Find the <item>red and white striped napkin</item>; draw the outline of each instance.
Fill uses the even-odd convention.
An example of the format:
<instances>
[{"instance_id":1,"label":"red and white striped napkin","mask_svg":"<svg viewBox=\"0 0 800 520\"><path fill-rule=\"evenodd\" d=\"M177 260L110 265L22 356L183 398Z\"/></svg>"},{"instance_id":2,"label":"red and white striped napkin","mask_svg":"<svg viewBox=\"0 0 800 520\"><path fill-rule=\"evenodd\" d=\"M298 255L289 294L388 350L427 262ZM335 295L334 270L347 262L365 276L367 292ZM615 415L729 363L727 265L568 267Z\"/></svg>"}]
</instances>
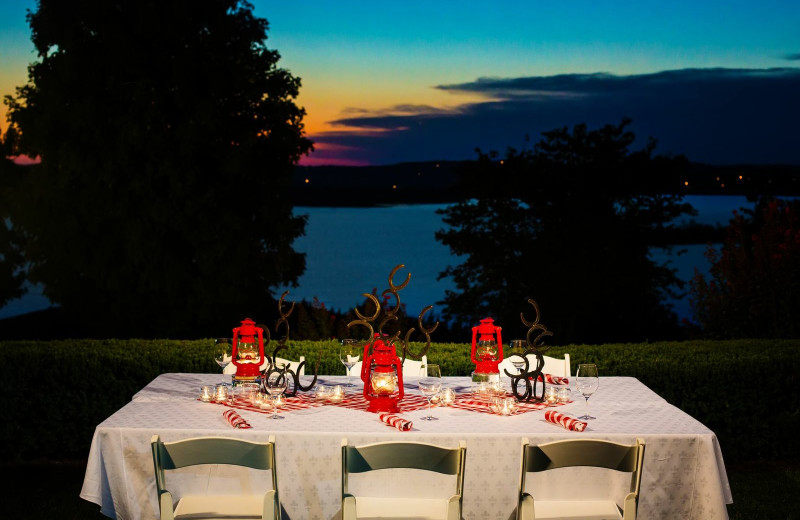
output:
<instances>
[{"instance_id":1,"label":"red and white striped napkin","mask_svg":"<svg viewBox=\"0 0 800 520\"><path fill-rule=\"evenodd\" d=\"M544 374L544 379L547 384L556 385L569 385L569 379L565 377L550 375L552 374ZM542 382L542 375L538 375L537 381Z\"/></svg>"},{"instance_id":2,"label":"red and white striped napkin","mask_svg":"<svg viewBox=\"0 0 800 520\"><path fill-rule=\"evenodd\" d=\"M412 421L410 421L396 415L386 412L380 412L378 415L381 421L388 425L392 426L396 428L401 431L409 431L412 429L413 425Z\"/></svg>"},{"instance_id":3,"label":"red and white striped napkin","mask_svg":"<svg viewBox=\"0 0 800 520\"><path fill-rule=\"evenodd\" d=\"M547 421L561 426L572 431L583 432L587 426L586 422L575 419L568 416L552 410L546 411L544 416Z\"/></svg>"},{"instance_id":4,"label":"red and white striped napkin","mask_svg":"<svg viewBox=\"0 0 800 520\"><path fill-rule=\"evenodd\" d=\"M249 429L253 427L239 414L235 410L231 409L227 409L223 414L223 416L234 428L245 429Z\"/></svg>"}]
</instances>

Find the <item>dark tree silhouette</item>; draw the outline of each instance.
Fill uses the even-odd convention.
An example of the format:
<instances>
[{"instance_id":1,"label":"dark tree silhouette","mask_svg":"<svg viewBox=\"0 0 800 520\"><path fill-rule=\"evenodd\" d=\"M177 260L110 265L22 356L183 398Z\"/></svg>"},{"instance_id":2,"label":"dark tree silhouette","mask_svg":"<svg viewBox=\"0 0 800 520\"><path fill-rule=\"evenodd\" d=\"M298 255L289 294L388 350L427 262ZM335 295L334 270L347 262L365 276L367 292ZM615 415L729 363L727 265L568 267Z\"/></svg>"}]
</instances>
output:
<instances>
[{"instance_id":1,"label":"dark tree silhouette","mask_svg":"<svg viewBox=\"0 0 800 520\"><path fill-rule=\"evenodd\" d=\"M660 246L674 218L694 210L677 196L659 194L652 179L664 179L676 174L686 160L652 156L655 145L652 141L642 150L630 151L636 136L626 129L627 119L617 126L609 125L591 132L583 125L546 132L532 150L510 150L502 161L496 153L480 154L478 159L461 177L467 200L441 211L449 229L437 232L437 239L449 247L454 255L463 255L463 264L448 267L440 276L452 276L458 290L446 293L444 318L467 326L488 315L495 318L507 337L524 333L519 312L528 310L527 298L536 299L542 311L542 321L556 334L550 341L562 343L652 339L674 335L677 324L675 314L663 304L663 297L681 288L673 269L653 262L648 255L649 246Z\"/></svg>"},{"instance_id":2,"label":"dark tree silhouette","mask_svg":"<svg viewBox=\"0 0 800 520\"><path fill-rule=\"evenodd\" d=\"M14 152L17 134L13 128L9 128L0 141L0 309L9 301L22 296L25 291L23 284L25 275L21 245L22 238L17 230L13 228L10 222L12 203L13 205L12 187L16 179L20 174L20 169L10 158Z\"/></svg>"},{"instance_id":3,"label":"dark tree silhouette","mask_svg":"<svg viewBox=\"0 0 800 520\"><path fill-rule=\"evenodd\" d=\"M800 337L800 217L800 201L775 199L767 197L758 201L755 209L745 214L737 212L726 229L726 237L720 251L710 246L706 255L711 264L708 278L697 272L691 283L690 300L696 317L708 336L719 338L762 337L795 338Z\"/></svg>"},{"instance_id":4,"label":"dark tree silhouette","mask_svg":"<svg viewBox=\"0 0 800 520\"><path fill-rule=\"evenodd\" d=\"M91 334L188 335L207 336L227 330L246 314L272 308L270 289L279 284L294 283L305 267L304 255L293 251L292 242L304 232L305 219L293 216L286 192L293 166L312 145L303 135L303 110L294 103L301 81L276 65L280 54L266 47L267 20L253 16L252 5L240 0L79 0L72 2L40 0L37 11L27 15L39 59L29 67L29 82L6 99L12 124L19 129L21 151L42 159L15 188L21 210L12 216L13 226L25 234L24 251L31 281L44 283L44 293L66 313L91 326Z\"/></svg>"}]
</instances>

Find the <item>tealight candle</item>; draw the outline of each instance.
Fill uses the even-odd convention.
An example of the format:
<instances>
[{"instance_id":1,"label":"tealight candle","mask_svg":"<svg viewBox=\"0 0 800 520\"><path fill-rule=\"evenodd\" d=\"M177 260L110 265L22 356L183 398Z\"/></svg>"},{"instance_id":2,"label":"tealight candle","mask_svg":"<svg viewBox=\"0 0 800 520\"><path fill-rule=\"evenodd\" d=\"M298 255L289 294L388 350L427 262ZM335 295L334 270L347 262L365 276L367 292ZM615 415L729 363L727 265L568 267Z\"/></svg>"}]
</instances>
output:
<instances>
[{"instance_id":1,"label":"tealight candle","mask_svg":"<svg viewBox=\"0 0 800 520\"><path fill-rule=\"evenodd\" d=\"M335 385L332 390L329 396L329 400L333 402L338 402L343 400L344 394L343 387L340 385Z\"/></svg>"},{"instance_id":2,"label":"tealight candle","mask_svg":"<svg viewBox=\"0 0 800 520\"><path fill-rule=\"evenodd\" d=\"M456 396L454 390L451 388L444 388L441 393L441 403L446 406L453 404Z\"/></svg>"},{"instance_id":3,"label":"tealight candle","mask_svg":"<svg viewBox=\"0 0 800 520\"><path fill-rule=\"evenodd\" d=\"M545 390L545 400L548 404L552 405L558 403L558 389L553 386L548 386Z\"/></svg>"},{"instance_id":4,"label":"tealight candle","mask_svg":"<svg viewBox=\"0 0 800 520\"><path fill-rule=\"evenodd\" d=\"M228 401L228 387L225 385L217 385L214 392L215 400L218 401Z\"/></svg>"},{"instance_id":5,"label":"tealight candle","mask_svg":"<svg viewBox=\"0 0 800 520\"><path fill-rule=\"evenodd\" d=\"M329 392L328 393L328 388L324 385L318 385L315 389L315 397L319 399L323 399L327 397Z\"/></svg>"},{"instance_id":6,"label":"tealight candle","mask_svg":"<svg viewBox=\"0 0 800 520\"><path fill-rule=\"evenodd\" d=\"M201 392L200 399L205 402L207 402L211 400L212 394L212 387L210 386L202 386L201 388Z\"/></svg>"},{"instance_id":7,"label":"tealight candle","mask_svg":"<svg viewBox=\"0 0 800 520\"><path fill-rule=\"evenodd\" d=\"M259 391L252 393L251 401L253 405L260 407L264 402L265 400L265 394Z\"/></svg>"},{"instance_id":8,"label":"tealight candle","mask_svg":"<svg viewBox=\"0 0 800 520\"><path fill-rule=\"evenodd\" d=\"M571 392L569 388L570 387L563 387L558 389L558 401L562 403L564 403L569 402L569 401L571 397Z\"/></svg>"}]
</instances>

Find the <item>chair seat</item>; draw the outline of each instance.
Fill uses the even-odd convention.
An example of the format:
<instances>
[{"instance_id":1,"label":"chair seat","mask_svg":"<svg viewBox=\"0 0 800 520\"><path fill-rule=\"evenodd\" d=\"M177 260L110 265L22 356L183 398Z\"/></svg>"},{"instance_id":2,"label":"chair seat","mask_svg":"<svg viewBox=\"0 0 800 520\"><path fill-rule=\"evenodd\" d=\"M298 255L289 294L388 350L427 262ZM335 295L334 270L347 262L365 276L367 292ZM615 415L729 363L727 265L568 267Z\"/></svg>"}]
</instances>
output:
<instances>
[{"instance_id":1,"label":"chair seat","mask_svg":"<svg viewBox=\"0 0 800 520\"><path fill-rule=\"evenodd\" d=\"M174 513L175 520L232 519L261 519L264 505L264 495L256 495L212 496L204 495L189 495L181 498L176 506Z\"/></svg>"},{"instance_id":2,"label":"chair seat","mask_svg":"<svg viewBox=\"0 0 800 520\"><path fill-rule=\"evenodd\" d=\"M618 508L614 502L605 500L589 501L549 501L537 500L534 502L535 520L571 520L575 519L590 520L621 520L622 516Z\"/></svg>"},{"instance_id":3,"label":"chair seat","mask_svg":"<svg viewBox=\"0 0 800 520\"><path fill-rule=\"evenodd\" d=\"M418 499L401 497L395 498L365 497L356 497L356 515L359 520L371 519L402 518L427 519L447 519L448 499Z\"/></svg>"}]
</instances>

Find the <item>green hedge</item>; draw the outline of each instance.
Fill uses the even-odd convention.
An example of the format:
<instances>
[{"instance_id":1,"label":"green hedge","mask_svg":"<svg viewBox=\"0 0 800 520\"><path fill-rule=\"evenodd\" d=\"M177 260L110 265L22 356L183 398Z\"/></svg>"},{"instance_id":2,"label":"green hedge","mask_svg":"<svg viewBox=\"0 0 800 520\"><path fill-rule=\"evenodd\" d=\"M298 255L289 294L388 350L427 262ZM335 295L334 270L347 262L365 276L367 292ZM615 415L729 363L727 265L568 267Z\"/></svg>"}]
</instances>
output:
<instances>
[{"instance_id":1,"label":"green hedge","mask_svg":"<svg viewBox=\"0 0 800 520\"><path fill-rule=\"evenodd\" d=\"M95 426L129 401L134 394L162 372L220 372L212 357L212 341L144 340L64 340L44 342L24 341L0 342L0 352L4 361L0 389L3 424L0 431L0 444L4 460L69 459L86 457ZM635 376L674 405L692 415L717 434L727 461L766 459L800 461L800 442L784 435L775 443L775 434L800 430L800 401L796 368L800 366L800 340L736 340L732 341L701 341L554 347L547 353L557 356L569 352L575 370L578 362L597 362L601 376ZM281 355L294 360L303 354L312 367L321 352L320 374L345 374L339 359L337 341L300 341L288 343L289 349ZM469 360L469 344L433 343L428 353L429 362L441 364L444 375L468 375L474 367ZM413 350L418 352L422 344L412 344Z\"/></svg>"}]
</instances>

